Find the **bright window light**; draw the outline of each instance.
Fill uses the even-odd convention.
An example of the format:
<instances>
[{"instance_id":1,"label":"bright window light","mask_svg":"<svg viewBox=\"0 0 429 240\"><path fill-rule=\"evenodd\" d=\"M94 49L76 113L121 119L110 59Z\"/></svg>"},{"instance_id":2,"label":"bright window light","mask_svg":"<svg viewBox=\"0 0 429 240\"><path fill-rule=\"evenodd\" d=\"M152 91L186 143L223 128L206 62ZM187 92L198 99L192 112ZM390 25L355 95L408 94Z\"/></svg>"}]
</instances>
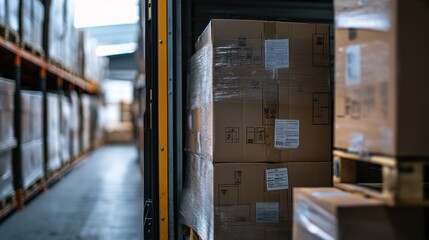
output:
<instances>
[{"instance_id":1,"label":"bright window light","mask_svg":"<svg viewBox=\"0 0 429 240\"><path fill-rule=\"evenodd\" d=\"M99 57L105 56L109 56L123 54L131 53L135 52L137 48L137 44L133 42L129 42L131 43L116 44L112 45L104 45L97 47L96 52L97 56L101 56Z\"/></svg>"},{"instance_id":2,"label":"bright window light","mask_svg":"<svg viewBox=\"0 0 429 240\"><path fill-rule=\"evenodd\" d=\"M111 25L128 24L136 23L139 17L138 14L138 0L75 0L76 7L75 14L75 27L79 28Z\"/></svg>"}]
</instances>

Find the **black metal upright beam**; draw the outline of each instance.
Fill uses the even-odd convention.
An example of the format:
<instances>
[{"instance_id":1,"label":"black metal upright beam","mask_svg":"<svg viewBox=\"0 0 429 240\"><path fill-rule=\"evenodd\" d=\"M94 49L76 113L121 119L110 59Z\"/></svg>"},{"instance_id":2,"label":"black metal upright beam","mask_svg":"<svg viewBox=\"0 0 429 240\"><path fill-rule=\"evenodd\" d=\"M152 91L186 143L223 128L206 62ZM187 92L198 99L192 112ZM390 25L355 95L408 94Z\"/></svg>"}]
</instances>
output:
<instances>
[{"instance_id":1,"label":"black metal upright beam","mask_svg":"<svg viewBox=\"0 0 429 240\"><path fill-rule=\"evenodd\" d=\"M158 69L157 64L158 60L157 53L157 13L157 0L145 0L144 11L145 52L146 76L146 107L144 133L145 137L144 156L144 171L143 175L144 181L144 240L150 240L159 239L159 220L158 175L158 148L158 104L156 95L158 91Z\"/></svg>"}]
</instances>

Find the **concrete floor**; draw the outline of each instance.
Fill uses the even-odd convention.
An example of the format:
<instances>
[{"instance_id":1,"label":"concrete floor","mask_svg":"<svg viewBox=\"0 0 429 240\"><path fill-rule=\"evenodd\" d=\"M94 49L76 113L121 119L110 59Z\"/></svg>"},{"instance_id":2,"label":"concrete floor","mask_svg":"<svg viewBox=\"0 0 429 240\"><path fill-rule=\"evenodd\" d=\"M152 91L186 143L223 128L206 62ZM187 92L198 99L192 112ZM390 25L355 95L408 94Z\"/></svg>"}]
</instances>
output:
<instances>
[{"instance_id":1,"label":"concrete floor","mask_svg":"<svg viewBox=\"0 0 429 240\"><path fill-rule=\"evenodd\" d=\"M0 240L48 240L52 239L59 240L85 239L96 240L142 240L142 179L137 160L137 154L133 146L106 146L94 152L76 169L50 188L48 192L40 194L26 205L23 211L15 213L0 223Z\"/></svg>"}]
</instances>

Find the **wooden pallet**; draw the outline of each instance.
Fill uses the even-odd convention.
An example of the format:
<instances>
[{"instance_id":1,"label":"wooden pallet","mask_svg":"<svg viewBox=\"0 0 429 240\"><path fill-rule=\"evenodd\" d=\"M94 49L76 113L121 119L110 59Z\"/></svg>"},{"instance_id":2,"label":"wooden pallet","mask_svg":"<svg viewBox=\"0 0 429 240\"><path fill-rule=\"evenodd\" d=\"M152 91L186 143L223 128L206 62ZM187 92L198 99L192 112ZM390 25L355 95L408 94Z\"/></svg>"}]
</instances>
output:
<instances>
[{"instance_id":1,"label":"wooden pallet","mask_svg":"<svg viewBox=\"0 0 429 240\"><path fill-rule=\"evenodd\" d=\"M17 45L19 45L20 39L18 33L15 32L11 30L6 26L2 24L0 24L0 37L4 38L7 41L13 43Z\"/></svg>"},{"instance_id":2,"label":"wooden pallet","mask_svg":"<svg viewBox=\"0 0 429 240\"><path fill-rule=\"evenodd\" d=\"M333 150L334 162L334 171L333 182L335 187L351 192L358 193L381 200L389 205L429 205L429 198L427 194L424 175L425 169L429 167L429 160L403 160L395 158L382 156L364 156L337 150ZM358 183L358 162L369 164L380 168L381 182L371 183Z\"/></svg>"},{"instance_id":3,"label":"wooden pallet","mask_svg":"<svg viewBox=\"0 0 429 240\"><path fill-rule=\"evenodd\" d=\"M60 166L60 168L53 170L48 171L47 175L46 173L46 178L47 186L51 186L52 185L58 181L63 177L63 170Z\"/></svg>"},{"instance_id":4,"label":"wooden pallet","mask_svg":"<svg viewBox=\"0 0 429 240\"><path fill-rule=\"evenodd\" d=\"M47 191L47 187L46 180L42 177L29 186L24 192L24 194L25 202L29 200L41 192L45 192Z\"/></svg>"},{"instance_id":5,"label":"wooden pallet","mask_svg":"<svg viewBox=\"0 0 429 240\"><path fill-rule=\"evenodd\" d=\"M45 57L45 51L44 53L43 49L36 47L32 44L25 41L22 41L21 44L21 48L27 52L28 52L40 58L44 59Z\"/></svg>"},{"instance_id":6,"label":"wooden pallet","mask_svg":"<svg viewBox=\"0 0 429 240\"><path fill-rule=\"evenodd\" d=\"M0 199L0 220L7 216L8 215L13 211L16 209L16 200L15 195L13 192L12 194L2 199Z\"/></svg>"}]
</instances>

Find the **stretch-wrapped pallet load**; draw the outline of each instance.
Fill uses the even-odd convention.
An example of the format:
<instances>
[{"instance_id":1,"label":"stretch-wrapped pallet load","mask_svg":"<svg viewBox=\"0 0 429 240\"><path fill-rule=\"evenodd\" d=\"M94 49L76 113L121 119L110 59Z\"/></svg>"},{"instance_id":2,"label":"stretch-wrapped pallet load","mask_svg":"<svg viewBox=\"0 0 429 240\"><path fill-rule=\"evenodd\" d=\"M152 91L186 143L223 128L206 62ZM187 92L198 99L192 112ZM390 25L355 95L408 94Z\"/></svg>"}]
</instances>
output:
<instances>
[{"instance_id":1,"label":"stretch-wrapped pallet load","mask_svg":"<svg viewBox=\"0 0 429 240\"><path fill-rule=\"evenodd\" d=\"M80 102L78 94L74 91L73 90L70 94L71 104L71 113L70 118L71 124L70 122L71 128L71 151L72 157L77 157L80 153L81 150L80 145L80 135L81 137L80 128L81 123L80 116L81 116L80 111Z\"/></svg>"},{"instance_id":2,"label":"stretch-wrapped pallet load","mask_svg":"<svg viewBox=\"0 0 429 240\"><path fill-rule=\"evenodd\" d=\"M425 97L429 86L427 79L429 47L427 40L429 36L429 27L410 27L429 22L429 8L427 2L418 0L401 1L395 0L363 1L335 0L335 131L334 144L336 148L362 154L374 154L417 159L427 159L429 155L427 140L429 113L425 108L429 103L429 98Z\"/></svg>"},{"instance_id":3,"label":"stretch-wrapped pallet load","mask_svg":"<svg viewBox=\"0 0 429 240\"><path fill-rule=\"evenodd\" d=\"M49 17L50 17L49 26L49 41L48 45L49 51L49 57L63 63L65 58L66 51L65 50L68 46L65 45L66 33L66 23L67 25L66 16L66 2L68 1L62 0L52 0L50 4Z\"/></svg>"},{"instance_id":4,"label":"stretch-wrapped pallet load","mask_svg":"<svg viewBox=\"0 0 429 240\"><path fill-rule=\"evenodd\" d=\"M5 0L0 0L0 24L5 25L6 25L6 7Z\"/></svg>"},{"instance_id":5,"label":"stretch-wrapped pallet load","mask_svg":"<svg viewBox=\"0 0 429 240\"><path fill-rule=\"evenodd\" d=\"M15 83L11 80L3 78L0 78L0 151L7 148L11 147L14 143L14 103Z\"/></svg>"},{"instance_id":6,"label":"stretch-wrapped pallet load","mask_svg":"<svg viewBox=\"0 0 429 240\"><path fill-rule=\"evenodd\" d=\"M424 212L423 207L414 206L394 207L389 207L380 201L360 195L342 191L335 188L298 188L294 190L294 214L293 239L320 240L332 239L345 240L354 240L367 239L371 240L386 239L396 239L400 240L413 239L423 240L425 235Z\"/></svg>"},{"instance_id":7,"label":"stretch-wrapped pallet load","mask_svg":"<svg viewBox=\"0 0 429 240\"><path fill-rule=\"evenodd\" d=\"M60 114L59 99L57 94L48 93L47 98L47 106L48 112L47 110L48 142L48 161L47 165L48 171L53 171L58 169L61 167L60 148Z\"/></svg>"},{"instance_id":8,"label":"stretch-wrapped pallet load","mask_svg":"<svg viewBox=\"0 0 429 240\"><path fill-rule=\"evenodd\" d=\"M21 20L22 24L22 30L21 32L22 40L26 42L39 49L42 49L43 26L44 18L44 7L42 2L38 0L22 0L22 16Z\"/></svg>"},{"instance_id":9,"label":"stretch-wrapped pallet load","mask_svg":"<svg viewBox=\"0 0 429 240\"><path fill-rule=\"evenodd\" d=\"M20 0L5 0L5 8L6 10L5 14L6 20L6 25L8 28L16 33L18 33L19 29L19 4Z\"/></svg>"},{"instance_id":10,"label":"stretch-wrapped pallet load","mask_svg":"<svg viewBox=\"0 0 429 240\"><path fill-rule=\"evenodd\" d=\"M60 127L61 135L61 156L62 164L65 164L70 161L71 157L71 133L72 129L71 112L71 104L69 98L65 96L63 96L61 100L61 115L62 113L61 120L61 129Z\"/></svg>"},{"instance_id":11,"label":"stretch-wrapped pallet load","mask_svg":"<svg viewBox=\"0 0 429 240\"><path fill-rule=\"evenodd\" d=\"M79 53L79 60L81 64L82 73L84 77L92 81L98 82L105 79L108 65L108 59L105 57L99 57L97 54L98 43L96 39L92 37L88 32L81 32L79 38L80 46Z\"/></svg>"},{"instance_id":12,"label":"stretch-wrapped pallet load","mask_svg":"<svg viewBox=\"0 0 429 240\"><path fill-rule=\"evenodd\" d=\"M89 95L83 94L81 96L81 131L82 135L81 137L82 149L87 151L90 147L91 141L91 99Z\"/></svg>"},{"instance_id":13,"label":"stretch-wrapped pallet load","mask_svg":"<svg viewBox=\"0 0 429 240\"><path fill-rule=\"evenodd\" d=\"M327 25L241 20L212 20L196 43L197 53L192 57L187 98L187 134L184 187L181 211L182 222L191 227L204 239L288 239L291 235L293 199L293 187L331 186L331 143L329 47L329 31Z\"/></svg>"},{"instance_id":14,"label":"stretch-wrapped pallet load","mask_svg":"<svg viewBox=\"0 0 429 240\"><path fill-rule=\"evenodd\" d=\"M8 150L4 151L0 151L0 201L7 197L8 197L12 195L14 191L13 182L13 174L12 163L13 151L11 150Z\"/></svg>"},{"instance_id":15,"label":"stretch-wrapped pallet load","mask_svg":"<svg viewBox=\"0 0 429 240\"><path fill-rule=\"evenodd\" d=\"M34 182L43 177L44 171L43 138L42 140L43 118L42 112L43 106L43 96L41 92L23 90L21 93L21 142L21 150L22 168L24 188L30 187Z\"/></svg>"},{"instance_id":16,"label":"stretch-wrapped pallet load","mask_svg":"<svg viewBox=\"0 0 429 240\"><path fill-rule=\"evenodd\" d=\"M0 201L6 197L8 197L12 194L14 190L13 185L12 162L14 142L14 123L13 119L14 111L14 101L15 83L11 80L0 78Z\"/></svg>"}]
</instances>

